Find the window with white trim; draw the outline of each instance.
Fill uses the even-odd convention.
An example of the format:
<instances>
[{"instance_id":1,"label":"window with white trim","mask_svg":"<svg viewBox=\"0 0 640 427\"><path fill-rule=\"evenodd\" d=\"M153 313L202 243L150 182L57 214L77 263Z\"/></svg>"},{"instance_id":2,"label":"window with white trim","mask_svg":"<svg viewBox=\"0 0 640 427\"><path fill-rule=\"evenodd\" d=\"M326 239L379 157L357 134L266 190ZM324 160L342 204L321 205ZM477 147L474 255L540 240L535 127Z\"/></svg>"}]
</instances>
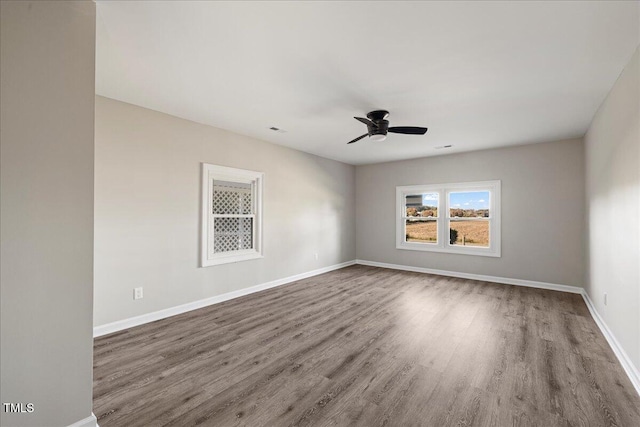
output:
<instances>
[{"instance_id":1,"label":"window with white trim","mask_svg":"<svg viewBox=\"0 0 640 427\"><path fill-rule=\"evenodd\" d=\"M494 181L403 186L396 187L397 216L396 221L396 247L400 249L454 253L497 257L501 257L500 216L500 197L501 181Z\"/></svg>"},{"instance_id":2,"label":"window with white trim","mask_svg":"<svg viewBox=\"0 0 640 427\"><path fill-rule=\"evenodd\" d=\"M203 208L201 238L201 263L203 267L258 258L262 257L261 229L262 193L263 173L202 163L202 204Z\"/></svg>"}]
</instances>

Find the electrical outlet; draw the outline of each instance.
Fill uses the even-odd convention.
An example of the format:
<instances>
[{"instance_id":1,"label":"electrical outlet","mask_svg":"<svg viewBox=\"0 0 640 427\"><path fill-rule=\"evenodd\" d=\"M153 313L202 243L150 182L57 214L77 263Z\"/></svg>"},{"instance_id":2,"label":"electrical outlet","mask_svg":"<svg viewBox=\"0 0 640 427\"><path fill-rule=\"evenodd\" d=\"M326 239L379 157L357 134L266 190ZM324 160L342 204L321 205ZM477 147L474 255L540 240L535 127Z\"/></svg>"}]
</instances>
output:
<instances>
[{"instance_id":1,"label":"electrical outlet","mask_svg":"<svg viewBox=\"0 0 640 427\"><path fill-rule=\"evenodd\" d=\"M318 260L319 258L319 256L317 252L313 254L315 255L314 256L315 260Z\"/></svg>"},{"instance_id":2,"label":"electrical outlet","mask_svg":"<svg viewBox=\"0 0 640 427\"><path fill-rule=\"evenodd\" d=\"M134 288L134 300L141 299L143 298L143 287L136 287L138 288Z\"/></svg>"},{"instance_id":3,"label":"electrical outlet","mask_svg":"<svg viewBox=\"0 0 640 427\"><path fill-rule=\"evenodd\" d=\"M605 291L604 296L604 305L607 305L607 294Z\"/></svg>"}]
</instances>

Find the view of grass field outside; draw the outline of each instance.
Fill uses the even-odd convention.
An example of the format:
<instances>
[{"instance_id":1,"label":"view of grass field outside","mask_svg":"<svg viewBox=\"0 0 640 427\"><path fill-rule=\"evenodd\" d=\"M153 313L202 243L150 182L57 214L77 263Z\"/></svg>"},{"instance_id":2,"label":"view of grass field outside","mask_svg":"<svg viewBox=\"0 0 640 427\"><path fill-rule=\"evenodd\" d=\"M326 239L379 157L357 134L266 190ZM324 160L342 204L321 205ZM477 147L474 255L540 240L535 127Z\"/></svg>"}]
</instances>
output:
<instances>
[{"instance_id":1,"label":"view of grass field outside","mask_svg":"<svg viewBox=\"0 0 640 427\"><path fill-rule=\"evenodd\" d=\"M471 191L467 192L449 192L449 231L450 244L481 247L489 247L489 219L490 215L489 206L489 191ZM437 227L439 202L437 193L423 193L425 194L407 195L405 199L406 209L406 242L437 243Z\"/></svg>"},{"instance_id":2,"label":"view of grass field outside","mask_svg":"<svg viewBox=\"0 0 640 427\"><path fill-rule=\"evenodd\" d=\"M450 219L449 225L451 232L451 244L485 247L489 247L489 220L484 218L489 218L490 214L489 209L489 199L490 195L488 191L473 191L471 192L453 192L449 193Z\"/></svg>"}]
</instances>

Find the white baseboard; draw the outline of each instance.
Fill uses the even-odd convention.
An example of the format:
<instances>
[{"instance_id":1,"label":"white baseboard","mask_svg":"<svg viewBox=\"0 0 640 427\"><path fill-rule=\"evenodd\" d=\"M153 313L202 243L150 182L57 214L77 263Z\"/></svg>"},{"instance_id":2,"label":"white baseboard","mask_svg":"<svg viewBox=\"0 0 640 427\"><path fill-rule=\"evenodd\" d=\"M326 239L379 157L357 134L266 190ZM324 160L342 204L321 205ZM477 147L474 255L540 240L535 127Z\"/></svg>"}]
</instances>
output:
<instances>
[{"instance_id":1,"label":"white baseboard","mask_svg":"<svg viewBox=\"0 0 640 427\"><path fill-rule=\"evenodd\" d=\"M98 427L97 420L95 414L92 413L89 417L85 418L74 423L68 426L69 427Z\"/></svg>"},{"instance_id":2,"label":"white baseboard","mask_svg":"<svg viewBox=\"0 0 640 427\"><path fill-rule=\"evenodd\" d=\"M582 292L582 296L594 320L609 344L633 385L633 386L640 397L640 373L613 334L603 319L597 311L593 303L588 294L584 291Z\"/></svg>"},{"instance_id":3,"label":"white baseboard","mask_svg":"<svg viewBox=\"0 0 640 427\"><path fill-rule=\"evenodd\" d=\"M94 327L93 332L94 337L98 337L165 318L208 306L264 290L272 288L307 278L356 264L356 260L352 260L288 277L227 293L181 305L114 322L107 324Z\"/></svg>"},{"instance_id":4,"label":"white baseboard","mask_svg":"<svg viewBox=\"0 0 640 427\"><path fill-rule=\"evenodd\" d=\"M357 264L407 271L424 273L475 280L514 285L558 291L580 294L583 292L583 288L579 287L566 285L520 279L508 278L450 271L410 266L377 262L364 260L356 260Z\"/></svg>"}]
</instances>

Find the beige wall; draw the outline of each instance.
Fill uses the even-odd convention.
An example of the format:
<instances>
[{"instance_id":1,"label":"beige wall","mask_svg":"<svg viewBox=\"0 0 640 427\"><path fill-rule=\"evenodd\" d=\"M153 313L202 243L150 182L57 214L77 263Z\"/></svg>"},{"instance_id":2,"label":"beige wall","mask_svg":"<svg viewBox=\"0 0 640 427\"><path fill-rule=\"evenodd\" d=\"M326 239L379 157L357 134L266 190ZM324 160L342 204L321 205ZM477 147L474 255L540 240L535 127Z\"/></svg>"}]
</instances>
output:
<instances>
[{"instance_id":1,"label":"beige wall","mask_svg":"<svg viewBox=\"0 0 640 427\"><path fill-rule=\"evenodd\" d=\"M97 326L210 297L355 259L355 167L106 98L96 97L95 269L95 322ZM200 162L264 172L264 258L204 268L199 268L200 202ZM144 286L144 299L133 301L133 287Z\"/></svg>"},{"instance_id":2,"label":"beige wall","mask_svg":"<svg viewBox=\"0 0 640 427\"><path fill-rule=\"evenodd\" d=\"M1 402L34 403L34 413L10 414L0 408L0 424L4 426L65 426L91 416L92 400L92 318L94 99L95 6L92 1L72 2L1 2L1 54L0 63L1 93L1 226Z\"/></svg>"},{"instance_id":3,"label":"beige wall","mask_svg":"<svg viewBox=\"0 0 640 427\"><path fill-rule=\"evenodd\" d=\"M595 116L585 137L587 198L587 211L589 216L588 239L588 279L587 291L595 306L637 369L640 368L640 170L640 51L637 50ZM607 305L603 304L605 291L608 299Z\"/></svg>"},{"instance_id":4,"label":"beige wall","mask_svg":"<svg viewBox=\"0 0 640 427\"><path fill-rule=\"evenodd\" d=\"M584 225L583 203L584 199L583 145L581 140L546 143L362 166L356 169L357 259L451 271L576 286L583 286L583 253L581 248ZM395 187L403 185L449 183L490 180L501 179L502 210L502 256L498 258L429 252L402 250L395 248Z\"/></svg>"}]
</instances>

